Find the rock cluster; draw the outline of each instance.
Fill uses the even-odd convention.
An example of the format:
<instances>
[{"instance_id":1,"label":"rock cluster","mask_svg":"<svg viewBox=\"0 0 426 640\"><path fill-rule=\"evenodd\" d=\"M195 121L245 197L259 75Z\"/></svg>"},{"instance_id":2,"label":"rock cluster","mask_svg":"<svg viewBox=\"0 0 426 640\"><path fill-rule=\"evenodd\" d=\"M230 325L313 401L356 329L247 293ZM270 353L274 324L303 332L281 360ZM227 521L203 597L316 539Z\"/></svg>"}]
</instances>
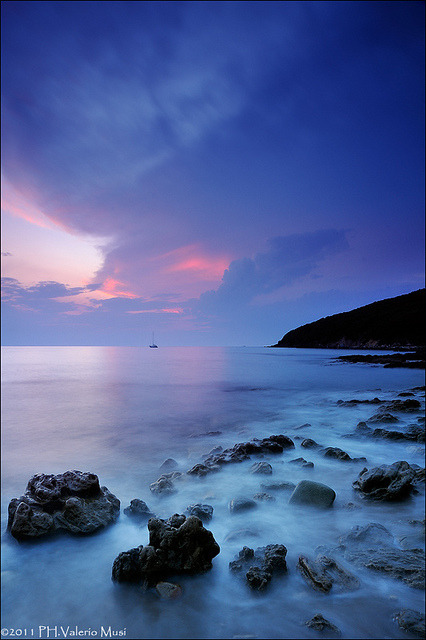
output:
<instances>
[{"instance_id":1,"label":"rock cluster","mask_svg":"<svg viewBox=\"0 0 426 640\"><path fill-rule=\"evenodd\" d=\"M11 499L8 510L8 528L13 536L18 539L38 537L60 530L75 534L88 534L92 533L116 520L120 511L120 501L105 487L100 487L98 476L92 473L85 473L75 470L71 470L61 474L36 474L29 480L25 493L21 497Z\"/></svg>"},{"instance_id":2,"label":"rock cluster","mask_svg":"<svg viewBox=\"0 0 426 640\"><path fill-rule=\"evenodd\" d=\"M416 476L416 470L405 461L399 461L389 465L382 465L369 470L365 468L360 472L358 477L353 483L353 487L360 492L366 497L377 500L390 501L405 499L414 489L413 482Z\"/></svg>"},{"instance_id":3,"label":"rock cluster","mask_svg":"<svg viewBox=\"0 0 426 640\"><path fill-rule=\"evenodd\" d=\"M280 544L272 544L265 547L258 547L255 551L248 547L244 547L239 553L238 558L229 564L230 570L237 573L245 571L246 579L249 586L255 590L261 590L265 589L271 580L273 575L287 572L286 556L287 550L285 546Z\"/></svg>"},{"instance_id":4,"label":"rock cluster","mask_svg":"<svg viewBox=\"0 0 426 640\"><path fill-rule=\"evenodd\" d=\"M128 582L141 583L147 586L154 586L171 575L184 573L191 574L203 573L212 567L212 559L219 553L220 549L211 532L205 529L200 519L194 516L187 517L183 515L176 514L167 520L156 518L150 519L148 523L149 537L149 545L137 547L121 553L114 561L112 571L112 580L119 582Z\"/></svg>"}]
</instances>

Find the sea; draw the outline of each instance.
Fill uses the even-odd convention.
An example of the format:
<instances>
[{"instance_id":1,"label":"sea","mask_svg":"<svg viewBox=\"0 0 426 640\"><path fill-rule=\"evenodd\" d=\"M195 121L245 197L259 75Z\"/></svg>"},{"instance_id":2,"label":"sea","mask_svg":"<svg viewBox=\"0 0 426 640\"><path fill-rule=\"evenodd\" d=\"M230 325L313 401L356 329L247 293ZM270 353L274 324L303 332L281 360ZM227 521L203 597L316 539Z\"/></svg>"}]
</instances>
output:
<instances>
[{"instance_id":1,"label":"sea","mask_svg":"<svg viewBox=\"0 0 426 640\"><path fill-rule=\"evenodd\" d=\"M424 445L416 442L377 440L353 436L357 423L370 417L377 407L363 403L346 406L338 400L396 399L399 393L410 391L424 403L424 371L336 361L343 351L245 347L225 348L213 347L2 347L2 638L120 637L125 638L330 638L304 624L318 612L335 625L343 638L411 638L392 618L400 609L424 610L424 592L378 572L343 563L361 582L356 591L320 593L307 584L296 566L300 554L315 559L317 547L332 547L353 527L375 522L388 528L400 548L404 540L418 534L416 545L424 547L424 536L412 521L424 519L424 494L420 493L398 504L363 500L351 486L361 470L402 460L424 466ZM220 554L213 559L213 569L202 575L169 577L182 588L181 598L166 601L153 590L111 581L112 562L120 552L148 543L148 529L122 512L133 498L141 498L158 517L167 518L198 502L213 506L213 519L205 525L220 546ZM60 473L70 469L93 472L122 501L118 522L91 536L77 537L65 534L32 542L17 542L7 530L8 501L23 494L30 477L36 473ZM295 441L295 449L264 456L274 470L269 477L251 473L251 467L259 458L225 466L221 471L199 478L185 473L214 448L283 433ZM271 491L276 500L259 502L250 512L231 513L228 503L236 497L251 498L261 490L261 483L288 481L297 483L305 478L332 486L337 495L333 507L325 510L289 505L289 492ZM275 577L263 592L251 591L244 578L229 571L229 564L244 546L255 548L274 543L286 545L288 573ZM152 494L150 486L161 474L160 466L168 458L174 459L184 476L175 482L176 493L165 496ZM347 462L326 458L318 451L299 447L302 440L309 437L324 446L338 446L352 457L367 457L367 462ZM401 414L399 428L416 421L422 413ZM312 469L289 462L299 456L315 463Z\"/></svg>"}]
</instances>

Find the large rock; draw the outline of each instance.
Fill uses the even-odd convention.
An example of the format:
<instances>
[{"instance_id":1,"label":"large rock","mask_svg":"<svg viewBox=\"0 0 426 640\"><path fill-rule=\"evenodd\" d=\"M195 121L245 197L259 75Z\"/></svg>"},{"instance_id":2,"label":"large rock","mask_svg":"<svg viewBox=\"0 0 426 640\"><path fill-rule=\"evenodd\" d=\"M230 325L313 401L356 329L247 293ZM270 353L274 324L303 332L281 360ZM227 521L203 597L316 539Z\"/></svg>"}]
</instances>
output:
<instances>
[{"instance_id":1,"label":"large rock","mask_svg":"<svg viewBox=\"0 0 426 640\"><path fill-rule=\"evenodd\" d=\"M246 579L249 586L255 590L261 590L265 589L271 580L274 574L281 574L287 572L286 556L287 550L285 546L280 544L273 544L257 548L256 551L248 547L244 547L239 553L238 558L229 564L230 570L237 573L245 571Z\"/></svg>"},{"instance_id":2,"label":"large rock","mask_svg":"<svg viewBox=\"0 0 426 640\"><path fill-rule=\"evenodd\" d=\"M141 521L147 520L152 517L154 517L154 513L152 513L146 503L140 499L136 498L131 500L130 505L124 509L124 513L129 516L136 520Z\"/></svg>"},{"instance_id":3,"label":"large rock","mask_svg":"<svg viewBox=\"0 0 426 640\"><path fill-rule=\"evenodd\" d=\"M382 465L369 470L365 468L360 472L358 477L353 483L353 487L360 492L366 497L376 500L390 501L403 499L409 496L413 489L413 481L416 476L416 471L405 461L399 461L389 465Z\"/></svg>"},{"instance_id":4,"label":"large rock","mask_svg":"<svg viewBox=\"0 0 426 640\"><path fill-rule=\"evenodd\" d=\"M335 499L336 495L335 491L328 486L317 482L307 480L303 480L297 484L297 485L289 499L289 504L298 504L326 508L331 507Z\"/></svg>"},{"instance_id":5,"label":"large rock","mask_svg":"<svg viewBox=\"0 0 426 640\"><path fill-rule=\"evenodd\" d=\"M112 571L112 580L119 582L131 582L142 583L146 586L153 586L162 581L170 575L183 573L190 574L202 573L212 568L212 559L221 551L212 533L204 528L200 519L194 516L187 517L183 515L176 514L167 520L153 518L148 522L149 536L149 545L145 547L141 546L122 553L114 560Z\"/></svg>"},{"instance_id":6,"label":"large rock","mask_svg":"<svg viewBox=\"0 0 426 640\"><path fill-rule=\"evenodd\" d=\"M92 533L116 520L120 511L120 501L105 487L100 487L98 478L95 474L72 470L59 475L47 474L36 474L29 480L25 494L19 498L11 499L8 510L8 528L13 536L18 539L38 537L61 530L76 534L88 534Z\"/></svg>"},{"instance_id":7,"label":"large rock","mask_svg":"<svg viewBox=\"0 0 426 640\"><path fill-rule=\"evenodd\" d=\"M198 504L189 505L185 511L190 515L198 517L203 522L211 520L213 515L213 509L212 505L196 503Z\"/></svg>"},{"instance_id":8,"label":"large rock","mask_svg":"<svg viewBox=\"0 0 426 640\"><path fill-rule=\"evenodd\" d=\"M229 508L231 513L235 513L249 510L257 506L255 501L251 499L247 498L233 498L229 504Z\"/></svg>"}]
</instances>

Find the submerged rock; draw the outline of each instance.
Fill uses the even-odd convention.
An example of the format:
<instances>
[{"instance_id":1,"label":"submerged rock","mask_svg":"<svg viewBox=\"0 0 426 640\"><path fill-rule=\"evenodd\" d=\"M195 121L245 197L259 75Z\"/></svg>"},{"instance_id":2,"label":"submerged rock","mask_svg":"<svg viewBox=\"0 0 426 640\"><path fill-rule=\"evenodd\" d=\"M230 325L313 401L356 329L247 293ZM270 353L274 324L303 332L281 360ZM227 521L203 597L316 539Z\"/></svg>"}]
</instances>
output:
<instances>
[{"instance_id":1,"label":"submerged rock","mask_svg":"<svg viewBox=\"0 0 426 640\"><path fill-rule=\"evenodd\" d=\"M271 483L267 484L263 483L259 486L263 489L267 491L293 491L296 487L295 483L287 481L281 481L283 482Z\"/></svg>"},{"instance_id":2,"label":"submerged rock","mask_svg":"<svg viewBox=\"0 0 426 640\"><path fill-rule=\"evenodd\" d=\"M147 523L150 534L149 545L145 547L141 546L122 553L114 560L112 571L112 580L119 582L131 582L142 583L146 586L153 586L164 580L167 576L179 573L195 574L203 573L212 567L212 560L221 550L214 538L212 533L204 528L200 519L194 516L187 517L183 515L176 514L167 520L153 518Z\"/></svg>"},{"instance_id":3,"label":"submerged rock","mask_svg":"<svg viewBox=\"0 0 426 640\"><path fill-rule=\"evenodd\" d=\"M260 501L266 502L271 501L276 501L276 498L273 496L265 492L259 492L261 493L256 493L253 497L253 499Z\"/></svg>"},{"instance_id":4,"label":"submerged rock","mask_svg":"<svg viewBox=\"0 0 426 640\"><path fill-rule=\"evenodd\" d=\"M146 520L154 516L155 514L151 512L149 508L145 502L140 499L136 498L131 500L130 505L124 509L124 513L129 516L135 519L140 520Z\"/></svg>"},{"instance_id":5,"label":"submerged rock","mask_svg":"<svg viewBox=\"0 0 426 640\"><path fill-rule=\"evenodd\" d=\"M186 510L189 515L198 517L202 521L211 521L213 514L213 508L211 505L198 503L193 505L189 505Z\"/></svg>"},{"instance_id":6,"label":"submerged rock","mask_svg":"<svg viewBox=\"0 0 426 640\"><path fill-rule=\"evenodd\" d=\"M407 632L420 637L424 638L425 634L425 615L417 611L410 609L403 609L398 612L394 614L393 619L396 621L400 628Z\"/></svg>"},{"instance_id":7,"label":"submerged rock","mask_svg":"<svg viewBox=\"0 0 426 640\"><path fill-rule=\"evenodd\" d=\"M38 537L60 530L75 534L90 534L115 521L120 513L120 501L105 487L100 487L98 477L94 474L74 470L59 474L37 474L29 480L25 494L19 498L12 499L8 508L8 528L13 536L18 539Z\"/></svg>"},{"instance_id":8,"label":"submerged rock","mask_svg":"<svg viewBox=\"0 0 426 640\"><path fill-rule=\"evenodd\" d=\"M265 462L258 462L256 463L255 463L251 466L250 471L253 474L260 474L269 475L273 473L272 467L269 463Z\"/></svg>"},{"instance_id":9,"label":"submerged rock","mask_svg":"<svg viewBox=\"0 0 426 640\"><path fill-rule=\"evenodd\" d=\"M346 461L351 461L352 459L349 455L348 453L337 447L326 447L322 452L325 457L335 458L336 459Z\"/></svg>"},{"instance_id":10,"label":"submerged rock","mask_svg":"<svg viewBox=\"0 0 426 640\"><path fill-rule=\"evenodd\" d=\"M182 590L181 586L176 584L162 581L164 582L158 582L155 588L159 596L165 599L170 600L174 600L178 598L182 595Z\"/></svg>"},{"instance_id":11,"label":"submerged rock","mask_svg":"<svg viewBox=\"0 0 426 640\"><path fill-rule=\"evenodd\" d=\"M231 513L234 513L248 510L253 508L257 506L255 501L251 499L245 498L235 498L230 501L229 506Z\"/></svg>"},{"instance_id":12,"label":"submerged rock","mask_svg":"<svg viewBox=\"0 0 426 640\"><path fill-rule=\"evenodd\" d=\"M313 629L317 631L325 631L330 632L336 635L340 635L340 630L333 624L322 616L322 614L315 614L312 619L305 622L308 627Z\"/></svg>"},{"instance_id":13,"label":"submerged rock","mask_svg":"<svg viewBox=\"0 0 426 640\"><path fill-rule=\"evenodd\" d=\"M317 442L312 439L308 438L306 438L301 442L301 446L305 448L317 448L321 446L317 443Z\"/></svg>"},{"instance_id":14,"label":"submerged rock","mask_svg":"<svg viewBox=\"0 0 426 640\"><path fill-rule=\"evenodd\" d=\"M163 475L156 481L150 484L150 489L154 494L161 495L168 495L176 491L175 487L171 479Z\"/></svg>"},{"instance_id":15,"label":"submerged rock","mask_svg":"<svg viewBox=\"0 0 426 640\"><path fill-rule=\"evenodd\" d=\"M162 471L168 472L173 471L177 469L179 465L178 465L177 461L172 458L168 458L161 464L160 469Z\"/></svg>"},{"instance_id":16,"label":"submerged rock","mask_svg":"<svg viewBox=\"0 0 426 640\"><path fill-rule=\"evenodd\" d=\"M413 489L413 481L416 475L416 471L405 461L399 461L389 465L382 465L369 470L365 468L360 472L358 477L353 483L353 487L367 497L376 500L390 501L403 499L409 496Z\"/></svg>"},{"instance_id":17,"label":"submerged rock","mask_svg":"<svg viewBox=\"0 0 426 640\"><path fill-rule=\"evenodd\" d=\"M303 480L297 484L297 485L289 499L289 504L297 504L327 508L332 506L336 496L336 494L334 490L328 486L320 483L307 480Z\"/></svg>"},{"instance_id":18,"label":"submerged rock","mask_svg":"<svg viewBox=\"0 0 426 640\"><path fill-rule=\"evenodd\" d=\"M354 526L347 534L340 536L339 541L340 545L345 548L350 547L351 549L360 548L374 548L378 546L394 546L394 539L391 533L383 525L376 523L370 523L364 526L358 525Z\"/></svg>"},{"instance_id":19,"label":"submerged rock","mask_svg":"<svg viewBox=\"0 0 426 640\"><path fill-rule=\"evenodd\" d=\"M359 582L356 577L337 563L335 559L325 555L319 555L314 562L303 556L300 556L297 566L307 583L315 589L323 592L328 593L333 586L333 591L337 591L341 592L354 590L359 588Z\"/></svg>"},{"instance_id":20,"label":"submerged rock","mask_svg":"<svg viewBox=\"0 0 426 640\"><path fill-rule=\"evenodd\" d=\"M367 423L394 423L399 422L399 419L391 414L386 412L385 413L379 412L367 420Z\"/></svg>"}]
</instances>

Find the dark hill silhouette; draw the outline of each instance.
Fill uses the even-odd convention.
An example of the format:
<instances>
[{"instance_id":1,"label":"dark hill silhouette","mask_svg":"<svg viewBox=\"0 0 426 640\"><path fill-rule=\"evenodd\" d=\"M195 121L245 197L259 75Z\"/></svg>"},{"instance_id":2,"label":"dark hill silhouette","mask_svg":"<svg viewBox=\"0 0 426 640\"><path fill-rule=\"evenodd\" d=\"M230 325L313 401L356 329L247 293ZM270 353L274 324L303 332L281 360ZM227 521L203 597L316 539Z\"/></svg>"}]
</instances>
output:
<instances>
[{"instance_id":1,"label":"dark hill silhouette","mask_svg":"<svg viewBox=\"0 0 426 640\"><path fill-rule=\"evenodd\" d=\"M287 333L274 347L324 348L393 349L420 347L425 345L425 332L426 290L420 289L411 293L380 301L346 312L333 315L302 326Z\"/></svg>"}]
</instances>

